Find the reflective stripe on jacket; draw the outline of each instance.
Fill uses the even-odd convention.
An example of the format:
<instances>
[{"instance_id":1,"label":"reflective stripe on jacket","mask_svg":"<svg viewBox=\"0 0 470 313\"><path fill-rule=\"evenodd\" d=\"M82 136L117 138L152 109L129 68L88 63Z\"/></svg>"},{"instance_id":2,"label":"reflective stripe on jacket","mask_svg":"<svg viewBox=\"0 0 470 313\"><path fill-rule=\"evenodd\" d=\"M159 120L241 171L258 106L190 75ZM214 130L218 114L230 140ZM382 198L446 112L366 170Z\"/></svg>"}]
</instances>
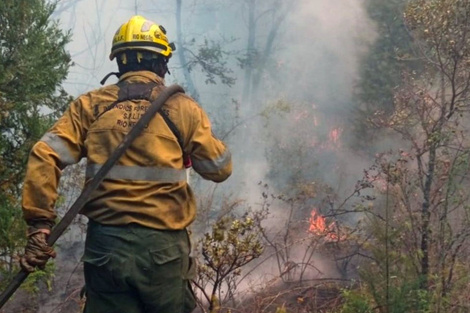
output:
<instances>
[{"instance_id":1,"label":"reflective stripe on jacket","mask_svg":"<svg viewBox=\"0 0 470 313\"><path fill-rule=\"evenodd\" d=\"M181 147L176 138L160 114L157 114L110 171L82 211L87 217L104 224L119 225L134 223L157 229L184 229L195 219L196 209L194 196L187 182ZM73 101L65 113L32 149L28 163L23 192L23 210L26 221L53 221L56 217L54 210L54 205L57 198L57 187L61 172L65 166L76 163L83 157L87 158L86 178L91 178L106 161L127 133L147 109L150 104L148 100L129 100L118 103L112 109L106 110L117 99L120 88L119 82L85 94ZM217 182L223 181L230 176L232 166L230 152L223 143L212 135L210 122L206 114L194 100L184 94L178 93L170 98L162 108L165 113L176 126L181 134L183 141L184 152L191 157L194 170L204 178ZM121 76L120 82L132 83L152 83L156 85L151 94L151 99L155 99L163 86L163 80L152 72L142 71L127 73Z\"/></svg>"}]
</instances>

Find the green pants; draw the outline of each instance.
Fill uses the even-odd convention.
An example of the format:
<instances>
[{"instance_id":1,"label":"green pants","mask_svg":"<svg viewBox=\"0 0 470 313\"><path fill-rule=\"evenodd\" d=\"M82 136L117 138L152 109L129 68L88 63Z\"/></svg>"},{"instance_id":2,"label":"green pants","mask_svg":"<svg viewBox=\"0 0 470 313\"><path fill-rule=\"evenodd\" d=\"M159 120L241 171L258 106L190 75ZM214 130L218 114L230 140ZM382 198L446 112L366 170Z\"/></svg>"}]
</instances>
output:
<instances>
[{"instance_id":1,"label":"green pants","mask_svg":"<svg viewBox=\"0 0 470 313\"><path fill-rule=\"evenodd\" d=\"M108 226L89 221L83 258L86 289L86 301L84 313L191 313L195 307L195 299L189 282L192 270L189 257L190 247L189 238L186 230L174 231L161 231L135 225L119 226Z\"/></svg>"}]
</instances>

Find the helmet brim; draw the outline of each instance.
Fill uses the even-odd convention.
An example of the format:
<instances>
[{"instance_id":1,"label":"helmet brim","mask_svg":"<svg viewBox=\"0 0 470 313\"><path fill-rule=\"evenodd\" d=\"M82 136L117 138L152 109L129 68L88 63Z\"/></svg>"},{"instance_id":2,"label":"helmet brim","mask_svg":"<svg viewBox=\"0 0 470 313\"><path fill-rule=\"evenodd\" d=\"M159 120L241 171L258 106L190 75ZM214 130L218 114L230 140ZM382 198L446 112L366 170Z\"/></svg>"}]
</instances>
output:
<instances>
[{"instance_id":1,"label":"helmet brim","mask_svg":"<svg viewBox=\"0 0 470 313\"><path fill-rule=\"evenodd\" d=\"M127 42L118 44L114 46L111 53L109 57L111 61L115 58L117 53L128 50L144 50L156 53L164 56L170 58L172 54L171 48L170 50L165 45L158 43L144 42L140 42L136 41L134 42Z\"/></svg>"}]
</instances>

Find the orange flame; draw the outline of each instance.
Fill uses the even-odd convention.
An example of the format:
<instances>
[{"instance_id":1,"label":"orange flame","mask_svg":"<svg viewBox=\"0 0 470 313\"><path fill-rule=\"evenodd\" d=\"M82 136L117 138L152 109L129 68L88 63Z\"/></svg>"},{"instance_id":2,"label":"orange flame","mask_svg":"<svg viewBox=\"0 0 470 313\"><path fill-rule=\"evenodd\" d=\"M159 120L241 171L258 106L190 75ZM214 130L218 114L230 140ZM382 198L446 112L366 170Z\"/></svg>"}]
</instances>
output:
<instances>
[{"instance_id":1,"label":"orange flame","mask_svg":"<svg viewBox=\"0 0 470 313\"><path fill-rule=\"evenodd\" d=\"M342 129L340 128L333 128L329 133L329 138L331 142L335 144L339 144L340 136L342 132Z\"/></svg>"},{"instance_id":2,"label":"orange flame","mask_svg":"<svg viewBox=\"0 0 470 313\"><path fill-rule=\"evenodd\" d=\"M314 210L312 210L311 215L309 219L309 228L308 232L318 236L324 237L327 241L335 241L339 240L338 233L337 235L336 228L337 228L335 222L327 224L325 218Z\"/></svg>"}]
</instances>

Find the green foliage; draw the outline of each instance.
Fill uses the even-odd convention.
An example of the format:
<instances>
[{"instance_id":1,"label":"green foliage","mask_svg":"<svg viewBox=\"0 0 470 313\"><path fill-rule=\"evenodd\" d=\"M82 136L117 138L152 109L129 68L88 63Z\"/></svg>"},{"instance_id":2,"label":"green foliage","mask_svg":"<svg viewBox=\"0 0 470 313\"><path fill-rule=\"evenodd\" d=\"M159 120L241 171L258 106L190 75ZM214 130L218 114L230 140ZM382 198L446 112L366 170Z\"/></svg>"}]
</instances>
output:
<instances>
[{"instance_id":1,"label":"green foliage","mask_svg":"<svg viewBox=\"0 0 470 313\"><path fill-rule=\"evenodd\" d=\"M344 289L342 292L342 296L344 300L344 303L341 308L340 313L373 313L374 311L370 299L368 299L366 294L359 292L359 290L352 290Z\"/></svg>"},{"instance_id":2,"label":"green foliage","mask_svg":"<svg viewBox=\"0 0 470 313\"><path fill-rule=\"evenodd\" d=\"M191 56L186 68L190 73L194 68L199 67L206 76L205 83L208 84L217 84L216 79L220 80L221 83L230 87L235 84L236 80L233 76L233 71L227 64L227 58L230 57L231 53L224 50L221 42L205 39L203 43L193 49L194 41L188 45L187 51L189 52Z\"/></svg>"},{"instance_id":3,"label":"green foliage","mask_svg":"<svg viewBox=\"0 0 470 313\"><path fill-rule=\"evenodd\" d=\"M230 217L225 217L216 222L213 226L212 230L212 234L206 233L202 245L202 253L207 264L212 268L217 268L219 272L225 274L232 269L241 267L260 255L262 251L262 247L261 243L257 238L257 233L253 231L255 225L253 219L245 215L242 219L233 219Z\"/></svg>"},{"instance_id":4,"label":"green foliage","mask_svg":"<svg viewBox=\"0 0 470 313\"><path fill-rule=\"evenodd\" d=\"M373 239L363 245L364 253L371 257L359 267L359 274L364 287L347 295L347 305L361 306L365 309L377 307L389 307L384 312L402 313L407 312L427 312L429 305L428 292L420 288L421 278L415 267L419 257L411 243L410 230L403 216L398 212L387 221L382 218L386 213L375 210L374 214L367 213L369 219L364 225L364 230ZM388 210L397 210L390 208L384 208Z\"/></svg>"},{"instance_id":5,"label":"green foliage","mask_svg":"<svg viewBox=\"0 0 470 313\"><path fill-rule=\"evenodd\" d=\"M420 288L420 281L418 280L413 281L405 277L398 277L394 276L395 281L389 287L387 292L383 285L375 284L371 285L374 289L370 290L374 297L374 302L377 307L386 307L388 308L387 312L392 313L409 313L413 312L426 313L431 311L429 309L430 305L427 291ZM388 302L386 297L388 291ZM377 278L375 282L377 284Z\"/></svg>"},{"instance_id":6,"label":"green foliage","mask_svg":"<svg viewBox=\"0 0 470 313\"><path fill-rule=\"evenodd\" d=\"M427 57L434 58L436 62L440 59L457 59L470 57L470 39L468 35L469 28L468 21L469 23L470 2L466 0L442 0L438 1L420 0L416 0L411 2L406 11L405 16L407 23L412 31L414 38L425 42L428 50ZM449 66L453 66L452 62Z\"/></svg>"},{"instance_id":7,"label":"green foliage","mask_svg":"<svg viewBox=\"0 0 470 313\"><path fill-rule=\"evenodd\" d=\"M65 45L70 41L70 34L61 30L57 22L50 19L56 4L46 0L5 0L0 7L0 168L0 222L2 235L0 241L0 268L3 278L16 269L12 264L23 246L25 234L20 207L21 186L29 152L32 146L43 134L57 115L61 113L70 99L59 85L64 81L71 65L70 56L65 50Z\"/></svg>"},{"instance_id":8,"label":"green foliage","mask_svg":"<svg viewBox=\"0 0 470 313\"><path fill-rule=\"evenodd\" d=\"M283 305L280 307L276 308L276 312L274 313L288 313L284 305Z\"/></svg>"},{"instance_id":9,"label":"green foliage","mask_svg":"<svg viewBox=\"0 0 470 313\"><path fill-rule=\"evenodd\" d=\"M427 293L419 288L419 282L404 282L403 285L390 287L388 300L382 297L384 294L383 290L369 289L362 287L355 289L347 289L343 290L342 295L344 302L339 313L371 313L376 312L399 313L429 313L429 301ZM375 289L376 285L367 285Z\"/></svg>"},{"instance_id":10,"label":"green foliage","mask_svg":"<svg viewBox=\"0 0 470 313\"><path fill-rule=\"evenodd\" d=\"M206 233L199 243L202 257L202 261L198 266L198 279L195 283L209 304L209 311L212 312L221 305L227 297L233 296L238 284L238 279L241 274L242 267L261 256L263 249L263 245L260 236L261 230L259 214L254 213L246 213L239 218L232 216L225 216L217 220L213 225L210 233ZM222 290L225 285L226 290Z\"/></svg>"},{"instance_id":11,"label":"green foliage","mask_svg":"<svg viewBox=\"0 0 470 313\"><path fill-rule=\"evenodd\" d=\"M2 193L0 196L0 273L1 281L8 281L16 271L18 267L16 262L18 249L26 243L25 239L26 229L23 221L21 217L21 211L17 208L13 206L11 201ZM0 289L4 286L0 283Z\"/></svg>"},{"instance_id":12,"label":"green foliage","mask_svg":"<svg viewBox=\"0 0 470 313\"><path fill-rule=\"evenodd\" d=\"M55 267L53 262L49 261L46 265L46 268L43 270L38 270L28 275L28 277L25 281L20 287L25 290L34 294L38 293L40 289L39 288L38 282L42 282L45 283L47 290L50 291L52 290L52 282L55 275L54 274Z\"/></svg>"},{"instance_id":13,"label":"green foliage","mask_svg":"<svg viewBox=\"0 0 470 313\"><path fill-rule=\"evenodd\" d=\"M3 2L0 12L0 131L2 135L0 141L0 180L2 184L2 191L9 192L16 196L29 150L34 142L38 140L53 120L43 112L51 111L56 115L65 106L67 99L63 90L59 88L61 82L65 79L70 63L70 57L64 49L70 38L69 34L59 29L57 22L51 22L50 18L55 6L44 0L26 1L18 1L8 0Z\"/></svg>"}]
</instances>

